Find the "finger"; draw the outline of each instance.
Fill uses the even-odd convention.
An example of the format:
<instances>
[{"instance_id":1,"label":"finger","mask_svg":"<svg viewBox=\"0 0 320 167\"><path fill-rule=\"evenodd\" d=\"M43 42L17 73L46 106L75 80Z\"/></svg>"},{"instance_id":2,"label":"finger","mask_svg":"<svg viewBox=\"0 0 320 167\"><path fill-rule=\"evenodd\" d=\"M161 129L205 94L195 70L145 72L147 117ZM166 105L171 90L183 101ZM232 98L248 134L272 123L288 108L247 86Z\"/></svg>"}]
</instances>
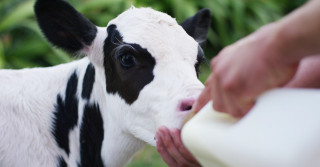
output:
<instances>
[{"instance_id":1,"label":"finger","mask_svg":"<svg viewBox=\"0 0 320 167\"><path fill-rule=\"evenodd\" d=\"M186 149L181 140L180 132L176 129L175 129L170 132L172 137L174 141L174 143L179 152L187 159L194 159L194 158L188 150Z\"/></svg>"},{"instance_id":2,"label":"finger","mask_svg":"<svg viewBox=\"0 0 320 167\"><path fill-rule=\"evenodd\" d=\"M251 101L246 101L241 104L241 112L240 110L241 114L241 117L245 116L252 108L254 106L255 102L254 100L249 100Z\"/></svg>"},{"instance_id":3,"label":"finger","mask_svg":"<svg viewBox=\"0 0 320 167\"><path fill-rule=\"evenodd\" d=\"M186 166L184 165L189 163L188 162L179 152L175 146L170 131L166 128L161 128L159 129L160 133L160 136L168 152L172 157L179 165L180 166Z\"/></svg>"},{"instance_id":4,"label":"finger","mask_svg":"<svg viewBox=\"0 0 320 167\"><path fill-rule=\"evenodd\" d=\"M164 161L164 162L168 164L168 166L172 167L176 167L180 166L178 164L171 156L168 152L160 136L159 132L158 131L156 135L157 143L156 141L157 146L157 150L161 156Z\"/></svg>"},{"instance_id":5,"label":"finger","mask_svg":"<svg viewBox=\"0 0 320 167\"><path fill-rule=\"evenodd\" d=\"M178 150L189 163L189 166L201 166L195 158L187 149L182 142L180 134L180 131L178 129L174 129L171 131L171 135L174 141L174 143L176 147Z\"/></svg>"},{"instance_id":6,"label":"finger","mask_svg":"<svg viewBox=\"0 0 320 167\"><path fill-rule=\"evenodd\" d=\"M243 91L238 95L242 97L239 100L239 106L241 107L241 111L242 115L243 116L248 113L250 109L254 106L256 99L261 92L259 92L260 88L259 88L256 90L249 85L249 83L254 83L251 81L252 82L248 81L250 82L246 82Z\"/></svg>"},{"instance_id":7,"label":"finger","mask_svg":"<svg viewBox=\"0 0 320 167\"><path fill-rule=\"evenodd\" d=\"M192 110L196 113L200 111L210 100L210 88L208 88L206 87L202 92L197 100L194 105Z\"/></svg>"},{"instance_id":8,"label":"finger","mask_svg":"<svg viewBox=\"0 0 320 167\"><path fill-rule=\"evenodd\" d=\"M244 116L252 107L254 105L254 101L251 101L246 98L242 97L244 96L239 96L239 95L232 91L225 91L224 95L223 93L224 102L225 100L225 105L227 109L227 113L231 114L233 117L240 118Z\"/></svg>"},{"instance_id":9,"label":"finger","mask_svg":"<svg viewBox=\"0 0 320 167\"><path fill-rule=\"evenodd\" d=\"M243 91L239 91L227 90L226 93L226 104L229 108L230 107L228 111L234 117L240 118L244 116L252 107L254 105L254 101L252 97L248 94L244 94L245 92L249 92L249 90L248 91L244 91L246 87L247 88L249 89L250 87L246 86L241 90Z\"/></svg>"},{"instance_id":10,"label":"finger","mask_svg":"<svg viewBox=\"0 0 320 167\"><path fill-rule=\"evenodd\" d=\"M213 78L212 83L211 95L213 102L213 107L216 111L223 112L227 112L227 110L225 102L224 94L219 81L219 78L216 76L217 77Z\"/></svg>"},{"instance_id":11,"label":"finger","mask_svg":"<svg viewBox=\"0 0 320 167\"><path fill-rule=\"evenodd\" d=\"M195 103L193 107L193 111L197 112L201 110L209 101L211 98L210 93L211 85L209 81L211 80L212 73L208 78L205 84L206 85L205 88L200 95Z\"/></svg>"},{"instance_id":12,"label":"finger","mask_svg":"<svg viewBox=\"0 0 320 167\"><path fill-rule=\"evenodd\" d=\"M245 101L243 96L242 96L245 87L243 86L245 82L241 82L241 81L239 78L238 80L233 77L228 76L230 77L225 77L221 82L220 88L221 92L221 94L224 104L223 102L223 106L226 112L227 113L231 114L234 117L238 117L236 118L242 117L247 109L248 108L244 108ZM235 75L230 75L233 76Z\"/></svg>"},{"instance_id":13,"label":"finger","mask_svg":"<svg viewBox=\"0 0 320 167\"><path fill-rule=\"evenodd\" d=\"M227 114L228 113L234 117L239 118L243 116L241 108L239 104L240 103L241 103L238 97L237 99L233 94L228 93L230 94L223 94L224 97L227 110Z\"/></svg>"}]
</instances>

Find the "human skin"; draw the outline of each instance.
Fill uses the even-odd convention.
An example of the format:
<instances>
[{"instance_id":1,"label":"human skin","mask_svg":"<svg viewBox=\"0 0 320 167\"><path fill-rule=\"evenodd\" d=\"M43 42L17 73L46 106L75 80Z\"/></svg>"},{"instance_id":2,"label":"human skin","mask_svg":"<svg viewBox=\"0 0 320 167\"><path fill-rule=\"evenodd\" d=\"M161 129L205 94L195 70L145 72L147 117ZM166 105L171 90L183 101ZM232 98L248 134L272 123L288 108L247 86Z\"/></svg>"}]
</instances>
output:
<instances>
[{"instance_id":1,"label":"human skin","mask_svg":"<svg viewBox=\"0 0 320 167\"><path fill-rule=\"evenodd\" d=\"M268 24L252 34L225 48L211 61L211 67L212 71L206 83L206 87L195 104L194 109L198 111L211 99L215 110L228 113L236 117L242 117L249 111L254 104L257 97L267 90L272 88L285 86L291 81L297 70L300 62L304 57L320 53L320 21L318 18L320 15L320 0L314 0L309 2L302 7L280 20L274 23Z\"/></svg>"},{"instance_id":2,"label":"human skin","mask_svg":"<svg viewBox=\"0 0 320 167\"><path fill-rule=\"evenodd\" d=\"M316 56L320 53L320 20L318 19L320 15L320 0L312 0L303 6L279 21L266 25L252 34L225 48L211 61L212 72L207 80L205 88L193 108L195 111L199 111L209 100L213 100L213 106L216 110L229 113L236 117L241 117L245 115L254 104L257 97L266 90L277 87L320 88L320 56ZM189 166L200 166L184 146L180 137L171 130L162 127L158 130L157 137L157 148L164 161L171 167L179 166L179 162L189 162Z\"/></svg>"},{"instance_id":3,"label":"human skin","mask_svg":"<svg viewBox=\"0 0 320 167\"><path fill-rule=\"evenodd\" d=\"M157 147L158 151L164 160L170 167L183 166L182 163L186 166L195 167L201 166L183 144L180 135L180 131L176 129L169 129L165 127L161 127L158 131L156 136L157 140ZM297 71L293 78L284 87L293 88L320 88L320 58L319 54L314 56L310 56L305 58L301 60Z\"/></svg>"},{"instance_id":4,"label":"human skin","mask_svg":"<svg viewBox=\"0 0 320 167\"><path fill-rule=\"evenodd\" d=\"M168 128L164 127L160 127L157 132L156 136L157 142L157 150L160 154L161 155L163 160L171 167L197 167L201 166L193 156L182 143L180 134L180 130L176 129L173 129L169 130Z\"/></svg>"},{"instance_id":5,"label":"human skin","mask_svg":"<svg viewBox=\"0 0 320 167\"><path fill-rule=\"evenodd\" d=\"M301 60L297 71L295 75L285 86L285 87L292 88L320 88L320 55L317 55L313 56L309 56Z\"/></svg>"}]
</instances>

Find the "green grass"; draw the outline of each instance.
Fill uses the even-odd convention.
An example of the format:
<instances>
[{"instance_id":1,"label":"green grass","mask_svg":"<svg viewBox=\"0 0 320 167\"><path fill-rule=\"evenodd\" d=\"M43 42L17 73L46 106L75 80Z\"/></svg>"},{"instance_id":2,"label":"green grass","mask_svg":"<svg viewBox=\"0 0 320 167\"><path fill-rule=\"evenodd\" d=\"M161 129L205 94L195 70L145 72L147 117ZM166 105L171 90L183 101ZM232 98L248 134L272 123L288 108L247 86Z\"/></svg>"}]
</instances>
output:
<instances>
[{"instance_id":1,"label":"green grass","mask_svg":"<svg viewBox=\"0 0 320 167\"><path fill-rule=\"evenodd\" d=\"M127 166L128 167L165 167L167 166L165 162L162 159L159 154L156 150L156 148L149 145L147 145L144 149L137 153L133 159Z\"/></svg>"},{"instance_id":2,"label":"green grass","mask_svg":"<svg viewBox=\"0 0 320 167\"><path fill-rule=\"evenodd\" d=\"M207 79L211 72L209 63L211 62L208 60L208 63L205 63L200 66L200 69L199 78L202 83L204 83Z\"/></svg>"}]
</instances>

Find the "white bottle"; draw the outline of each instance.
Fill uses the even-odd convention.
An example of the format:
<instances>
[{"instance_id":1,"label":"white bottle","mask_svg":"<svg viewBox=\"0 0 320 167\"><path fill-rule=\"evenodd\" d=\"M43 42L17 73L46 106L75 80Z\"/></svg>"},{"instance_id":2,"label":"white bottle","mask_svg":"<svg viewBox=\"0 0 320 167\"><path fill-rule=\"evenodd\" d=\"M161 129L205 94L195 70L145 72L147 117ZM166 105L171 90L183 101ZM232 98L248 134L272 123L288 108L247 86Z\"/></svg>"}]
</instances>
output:
<instances>
[{"instance_id":1,"label":"white bottle","mask_svg":"<svg viewBox=\"0 0 320 167\"><path fill-rule=\"evenodd\" d=\"M267 92L260 97L251 111L242 119L235 119L228 115L216 112L212 108L212 103L209 103L186 124L182 130L182 139L185 145L204 167L221 167L225 166L236 167L320 167L320 90L314 89L278 89Z\"/></svg>"}]
</instances>

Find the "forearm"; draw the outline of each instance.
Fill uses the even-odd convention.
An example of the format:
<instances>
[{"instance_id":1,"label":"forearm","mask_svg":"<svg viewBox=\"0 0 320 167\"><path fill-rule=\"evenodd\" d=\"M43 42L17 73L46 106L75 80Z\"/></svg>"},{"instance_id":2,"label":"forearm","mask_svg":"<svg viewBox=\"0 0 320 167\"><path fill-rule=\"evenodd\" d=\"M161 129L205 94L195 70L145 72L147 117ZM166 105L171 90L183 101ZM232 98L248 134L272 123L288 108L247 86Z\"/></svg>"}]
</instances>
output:
<instances>
[{"instance_id":1,"label":"forearm","mask_svg":"<svg viewBox=\"0 0 320 167\"><path fill-rule=\"evenodd\" d=\"M316 55L318 56L313 56L307 57L303 59L302 60L299 65L299 67L295 75L292 79L285 87L298 88L320 88L320 55Z\"/></svg>"},{"instance_id":2,"label":"forearm","mask_svg":"<svg viewBox=\"0 0 320 167\"><path fill-rule=\"evenodd\" d=\"M276 38L280 51L285 58L285 59L288 63L292 63L297 62L306 56L315 55L320 53L320 0L311 0L301 7L276 23L277 31Z\"/></svg>"}]
</instances>

